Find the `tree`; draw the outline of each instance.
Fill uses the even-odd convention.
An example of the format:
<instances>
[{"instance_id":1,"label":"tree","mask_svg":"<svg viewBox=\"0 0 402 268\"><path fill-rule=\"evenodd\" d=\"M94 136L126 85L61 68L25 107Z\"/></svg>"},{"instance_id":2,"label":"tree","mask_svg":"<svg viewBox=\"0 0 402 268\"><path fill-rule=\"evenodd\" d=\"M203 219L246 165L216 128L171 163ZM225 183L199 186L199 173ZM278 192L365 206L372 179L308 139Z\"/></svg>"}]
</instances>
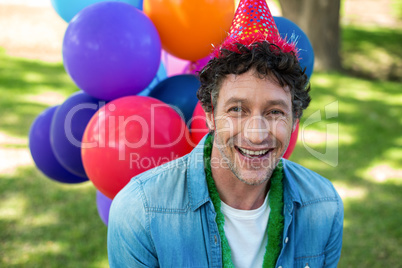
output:
<instances>
[{"instance_id":1,"label":"tree","mask_svg":"<svg viewBox=\"0 0 402 268\"><path fill-rule=\"evenodd\" d=\"M340 9L340 0L279 0L282 10L282 15L297 24L307 35L313 47L315 56L315 69L327 71L332 70L341 70L341 63L339 51L340 49L340 29L339 25Z\"/></svg>"}]
</instances>

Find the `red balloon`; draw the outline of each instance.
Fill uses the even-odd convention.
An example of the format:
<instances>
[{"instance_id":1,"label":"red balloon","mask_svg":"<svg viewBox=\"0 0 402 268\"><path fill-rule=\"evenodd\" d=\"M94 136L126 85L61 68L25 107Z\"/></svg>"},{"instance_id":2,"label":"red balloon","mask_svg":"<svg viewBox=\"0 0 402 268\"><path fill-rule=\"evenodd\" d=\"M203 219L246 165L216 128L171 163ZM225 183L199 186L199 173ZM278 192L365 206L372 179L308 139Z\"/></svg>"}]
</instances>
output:
<instances>
[{"instance_id":1,"label":"red balloon","mask_svg":"<svg viewBox=\"0 0 402 268\"><path fill-rule=\"evenodd\" d=\"M292 132L289 144L287 149L283 157L284 158L288 160L291 155L294 149L297 142L299 127L299 123L298 121L295 130Z\"/></svg>"},{"instance_id":2,"label":"red balloon","mask_svg":"<svg viewBox=\"0 0 402 268\"><path fill-rule=\"evenodd\" d=\"M190 126L191 139L193 143L192 145L194 146L198 144L203 137L209 132L208 128L206 124L206 116L200 102L198 102L194 110L192 119L191 120L191 128Z\"/></svg>"},{"instance_id":3,"label":"red balloon","mask_svg":"<svg viewBox=\"0 0 402 268\"><path fill-rule=\"evenodd\" d=\"M86 128L82 141L82 157L85 170L89 178L98 190L111 199L129 182L132 177L154 167L170 161L187 154L191 149L188 141L189 132L182 118L169 105L150 97L136 96L127 96L110 102L99 110L92 118Z\"/></svg>"},{"instance_id":4,"label":"red balloon","mask_svg":"<svg viewBox=\"0 0 402 268\"><path fill-rule=\"evenodd\" d=\"M191 124L191 129L190 131L191 135L191 139L193 143L193 146L197 145L200 141L208 132L208 128L206 125L206 116L204 111L201 106L200 102L198 102L195 108L192 119ZM290 142L286 151L283 157L284 158L288 159L291 155L295 147L297 141L299 128L299 122L298 122L295 129L291 135Z\"/></svg>"}]
</instances>

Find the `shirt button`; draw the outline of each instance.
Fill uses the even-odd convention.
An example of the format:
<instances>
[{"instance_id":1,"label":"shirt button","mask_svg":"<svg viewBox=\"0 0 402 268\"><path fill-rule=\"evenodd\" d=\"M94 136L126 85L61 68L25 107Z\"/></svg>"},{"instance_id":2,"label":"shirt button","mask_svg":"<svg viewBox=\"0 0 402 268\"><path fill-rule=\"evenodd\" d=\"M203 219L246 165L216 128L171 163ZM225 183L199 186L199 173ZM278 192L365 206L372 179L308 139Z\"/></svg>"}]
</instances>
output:
<instances>
[{"instance_id":1,"label":"shirt button","mask_svg":"<svg viewBox=\"0 0 402 268\"><path fill-rule=\"evenodd\" d=\"M288 243L289 239L290 238L286 237L284 242L287 243Z\"/></svg>"}]
</instances>

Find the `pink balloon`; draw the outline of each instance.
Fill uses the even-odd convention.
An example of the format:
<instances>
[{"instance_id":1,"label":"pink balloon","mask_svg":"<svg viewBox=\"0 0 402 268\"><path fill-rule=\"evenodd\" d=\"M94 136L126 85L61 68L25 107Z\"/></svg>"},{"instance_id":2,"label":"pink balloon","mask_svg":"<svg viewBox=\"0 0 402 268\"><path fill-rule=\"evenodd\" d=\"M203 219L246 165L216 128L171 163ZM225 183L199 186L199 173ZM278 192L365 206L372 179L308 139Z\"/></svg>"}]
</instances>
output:
<instances>
[{"instance_id":1,"label":"pink balloon","mask_svg":"<svg viewBox=\"0 0 402 268\"><path fill-rule=\"evenodd\" d=\"M183 74L183 69L188 65L189 61L180 59L176 57L175 57L163 50L162 49L162 54L161 59L167 71L167 73L169 77L181 74Z\"/></svg>"},{"instance_id":2,"label":"pink balloon","mask_svg":"<svg viewBox=\"0 0 402 268\"><path fill-rule=\"evenodd\" d=\"M208 56L203 58L195 62L189 62L186 66L183 71L183 73L188 74L198 74L207 64L211 59L213 57L210 55Z\"/></svg>"}]
</instances>

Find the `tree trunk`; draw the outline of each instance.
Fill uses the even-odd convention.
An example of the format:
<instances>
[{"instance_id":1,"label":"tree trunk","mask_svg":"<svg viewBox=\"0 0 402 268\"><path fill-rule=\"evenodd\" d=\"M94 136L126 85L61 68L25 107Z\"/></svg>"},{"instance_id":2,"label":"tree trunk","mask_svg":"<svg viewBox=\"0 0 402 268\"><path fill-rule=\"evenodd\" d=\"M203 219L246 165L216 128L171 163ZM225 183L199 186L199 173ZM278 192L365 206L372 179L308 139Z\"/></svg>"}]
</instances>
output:
<instances>
[{"instance_id":1,"label":"tree trunk","mask_svg":"<svg viewBox=\"0 0 402 268\"><path fill-rule=\"evenodd\" d=\"M341 69L341 62L339 53L340 45L340 29L339 25L340 7L340 0L279 0L282 10L283 17L286 17L298 25L307 35L314 49L315 61L315 69L325 71Z\"/></svg>"}]
</instances>

